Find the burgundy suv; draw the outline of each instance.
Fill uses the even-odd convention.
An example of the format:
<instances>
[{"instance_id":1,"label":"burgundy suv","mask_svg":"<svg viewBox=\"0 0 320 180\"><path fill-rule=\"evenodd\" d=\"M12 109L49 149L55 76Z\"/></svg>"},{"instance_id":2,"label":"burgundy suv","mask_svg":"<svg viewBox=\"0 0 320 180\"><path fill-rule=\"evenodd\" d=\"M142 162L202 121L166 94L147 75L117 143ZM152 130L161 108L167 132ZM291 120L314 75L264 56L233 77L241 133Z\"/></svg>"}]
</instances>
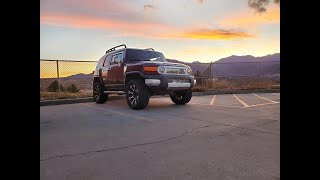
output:
<instances>
[{"instance_id":1,"label":"burgundy suv","mask_svg":"<svg viewBox=\"0 0 320 180\"><path fill-rule=\"evenodd\" d=\"M176 104L186 104L192 99L192 88L196 82L191 74L192 71L190 67L184 64L167 62L163 54L152 49L137 49L129 48L124 44L106 50L106 53L99 61L94 72L93 81L93 95L96 103L105 103L108 98L108 94L113 93L121 94L125 93L127 102L130 108L135 109L144 109L148 104L150 96L155 95L162 95L169 94L172 101Z\"/></svg>"}]
</instances>

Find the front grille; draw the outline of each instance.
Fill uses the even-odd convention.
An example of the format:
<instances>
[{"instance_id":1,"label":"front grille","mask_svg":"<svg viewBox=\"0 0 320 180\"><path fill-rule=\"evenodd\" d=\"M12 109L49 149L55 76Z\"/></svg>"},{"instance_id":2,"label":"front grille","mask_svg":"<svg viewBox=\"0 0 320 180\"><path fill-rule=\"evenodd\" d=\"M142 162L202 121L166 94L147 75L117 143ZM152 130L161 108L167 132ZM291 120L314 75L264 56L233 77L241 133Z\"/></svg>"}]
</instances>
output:
<instances>
[{"instance_id":1,"label":"front grille","mask_svg":"<svg viewBox=\"0 0 320 180\"><path fill-rule=\"evenodd\" d=\"M182 67L175 67L165 66L165 73L168 74L186 74L186 68Z\"/></svg>"},{"instance_id":2,"label":"front grille","mask_svg":"<svg viewBox=\"0 0 320 180\"><path fill-rule=\"evenodd\" d=\"M190 83L190 80L188 79L172 78L170 78L169 80L168 78L168 83Z\"/></svg>"}]
</instances>

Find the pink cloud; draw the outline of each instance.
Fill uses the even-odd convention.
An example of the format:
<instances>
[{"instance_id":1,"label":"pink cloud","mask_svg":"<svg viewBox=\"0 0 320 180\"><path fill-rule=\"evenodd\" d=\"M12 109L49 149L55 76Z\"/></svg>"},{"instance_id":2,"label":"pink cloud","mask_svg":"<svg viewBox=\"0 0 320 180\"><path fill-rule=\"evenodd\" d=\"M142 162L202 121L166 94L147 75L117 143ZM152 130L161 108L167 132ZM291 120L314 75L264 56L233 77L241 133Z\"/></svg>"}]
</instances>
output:
<instances>
[{"instance_id":1,"label":"pink cloud","mask_svg":"<svg viewBox=\"0 0 320 180\"><path fill-rule=\"evenodd\" d=\"M56 26L61 26L77 28L103 29L107 29L116 32L125 33L129 35L134 35L149 36L160 35L162 31L163 33L174 28L163 24L152 23L148 22L138 22L126 21L117 19L109 18L102 18L90 16L83 15L67 14L66 13L62 14L45 14L41 15L40 20L41 24L51 25Z\"/></svg>"}]
</instances>

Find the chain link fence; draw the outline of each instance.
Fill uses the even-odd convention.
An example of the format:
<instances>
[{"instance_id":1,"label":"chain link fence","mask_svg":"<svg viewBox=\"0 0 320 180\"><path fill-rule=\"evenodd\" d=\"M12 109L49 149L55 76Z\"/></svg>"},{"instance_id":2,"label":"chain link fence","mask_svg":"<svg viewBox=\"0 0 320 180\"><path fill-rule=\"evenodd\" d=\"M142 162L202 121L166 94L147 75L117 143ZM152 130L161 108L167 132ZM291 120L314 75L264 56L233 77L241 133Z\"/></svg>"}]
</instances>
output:
<instances>
[{"instance_id":1,"label":"chain link fence","mask_svg":"<svg viewBox=\"0 0 320 180\"><path fill-rule=\"evenodd\" d=\"M185 63L192 67L197 84L196 83L195 89L205 90L210 89L216 90L227 89L231 90L242 89L263 89L280 88L280 61L263 61L261 62L245 62L223 63Z\"/></svg>"},{"instance_id":2,"label":"chain link fence","mask_svg":"<svg viewBox=\"0 0 320 180\"><path fill-rule=\"evenodd\" d=\"M194 91L201 91L211 89L217 90L226 89L243 89L276 88L280 88L280 61L264 61L262 62L247 62L225 63L183 63L192 67L193 74L197 82L196 86L194 87ZM59 98L67 98L66 95L59 97L53 97L53 94L67 94L65 93L81 94L81 96L91 96L92 92L92 74L98 61L86 61L64 60L52 60L40 59L40 99L48 99L45 95L50 95L49 99Z\"/></svg>"},{"instance_id":3,"label":"chain link fence","mask_svg":"<svg viewBox=\"0 0 320 180\"><path fill-rule=\"evenodd\" d=\"M75 98L80 97L88 97L92 96L92 73L96 67L97 61L82 61L60 60L50 60L40 59L40 100L55 99Z\"/></svg>"}]
</instances>

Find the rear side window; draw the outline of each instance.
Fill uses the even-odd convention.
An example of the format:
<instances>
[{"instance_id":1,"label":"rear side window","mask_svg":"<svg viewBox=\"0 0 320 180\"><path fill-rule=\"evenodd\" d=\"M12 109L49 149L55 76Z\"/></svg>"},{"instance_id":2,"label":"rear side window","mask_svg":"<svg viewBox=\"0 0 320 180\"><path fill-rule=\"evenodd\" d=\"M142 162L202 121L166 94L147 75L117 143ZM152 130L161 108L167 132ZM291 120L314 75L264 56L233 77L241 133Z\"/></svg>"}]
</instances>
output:
<instances>
[{"instance_id":1,"label":"rear side window","mask_svg":"<svg viewBox=\"0 0 320 180\"><path fill-rule=\"evenodd\" d=\"M112 56L111 64L116 64L120 61L123 60L123 56L124 58L123 53L124 52L119 52L121 53L117 53Z\"/></svg>"}]
</instances>

